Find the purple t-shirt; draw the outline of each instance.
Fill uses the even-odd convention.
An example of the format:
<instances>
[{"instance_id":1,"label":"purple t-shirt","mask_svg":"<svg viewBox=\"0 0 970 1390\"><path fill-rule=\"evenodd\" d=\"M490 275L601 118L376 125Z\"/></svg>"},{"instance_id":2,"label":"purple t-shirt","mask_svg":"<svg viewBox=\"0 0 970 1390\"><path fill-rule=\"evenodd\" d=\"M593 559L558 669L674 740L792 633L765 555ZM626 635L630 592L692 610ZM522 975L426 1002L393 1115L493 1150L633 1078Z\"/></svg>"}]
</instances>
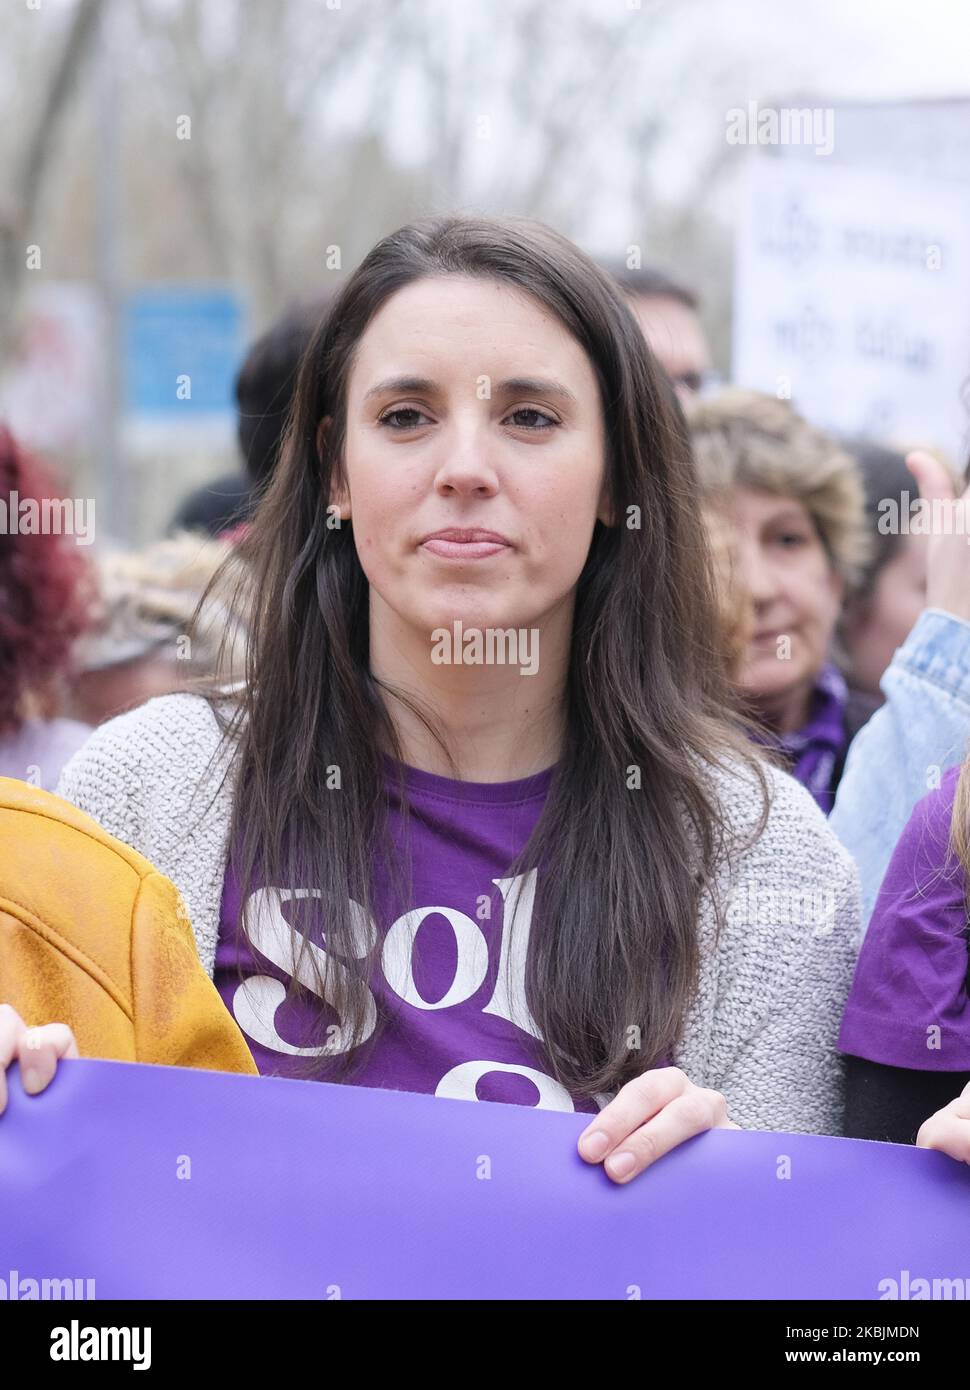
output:
<instances>
[{"instance_id":1,"label":"purple t-shirt","mask_svg":"<svg viewBox=\"0 0 970 1390\"><path fill-rule=\"evenodd\" d=\"M834 664L829 663L822 668L817 680L807 723L797 731L781 735L764 732L758 736L758 741L779 751L787 758L791 775L808 790L824 813L831 814L836 791L833 785L836 770L845 754L849 742L846 726L846 711L849 695L845 679Z\"/></svg>"},{"instance_id":2,"label":"purple t-shirt","mask_svg":"<svg viewBox=\"0 0 970 1390\"><path fill-rule=\"evenodd\" d=\"M842 1052L887 1065L925 1071L970 1071L970 1003L967 992L968 957L966 875L947 847L959 768L945 772L939 789L924 797L916 806L891 858L863 945L841 1027L839 1047Z\"/></svg>"},{"instance_id":3,"label":"purple t-shirt","mask_svg":"<svg viewBox=\"0 0 970 1390\"><path fill-rule=\"evenodd\" d=\"M370 983L375 1008L388 1019L372 1047L364 1041L363 1063L348 1078L353 1084L593 1113L602 1107L589 1098L574 1098L552 1075L524 996L523 964L531 925L536 871L508 879L507 867L524 845L538 820L554 770L504 784L456 781L406 767L414 907L395 914L380 861L374 868L374 923L360 919L361 942L382 939L382 956ZM261 887L250 901L250 930L259 948L255 956L239 933L240 887L230 861L225 880L214 979L221 996L242 1030L261 1075L306 1076L302 1039L320 1008L283 996L293 962L288 923L294 920L318 951L325 948L323 928L311 897ZM398 851L403 845L399 791L393 777L388 781L388 829ZM341 1046L338 1017L332 1010L331 1054ZM513 933L509 933L518 884L522 892Z\"/></svg>"}]
</instances>

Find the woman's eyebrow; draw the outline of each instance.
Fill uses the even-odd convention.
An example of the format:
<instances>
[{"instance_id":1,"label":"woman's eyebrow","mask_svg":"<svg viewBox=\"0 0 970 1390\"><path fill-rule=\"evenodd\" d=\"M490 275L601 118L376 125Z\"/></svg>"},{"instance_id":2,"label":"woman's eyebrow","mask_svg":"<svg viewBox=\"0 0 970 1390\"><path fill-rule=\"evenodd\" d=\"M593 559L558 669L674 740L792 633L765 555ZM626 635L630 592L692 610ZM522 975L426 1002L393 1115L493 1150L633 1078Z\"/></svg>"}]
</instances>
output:
<instances>
[{"instance_id":1,"label":"woman's eyebrow","mask_svg":"<svg viewBox=\"0 0 970 1390\"><path fill-rule=\"evenodd\" d=\"M377 396L392 392L416 392L426 394L434 394L440 389L437 384L429 379L410 375L403 375L382 380L367 390L364 397L365 401Z\"/></svg>"},{"instance_id":2,"label":"woman's eyebrow","mask_svg":"<svg viewBox=\"0 0 970 1390\"><path fill-rule=\"evenodd\" d=\"M558 397L573 405L579 404L576 395L562 384L548 379L525 377L505 379L492 388L494 392L504 395L544 395ZM408 375L403 375L379 381L365 393L364 400L392 392L413 392L431 395L441 392L439 384L427 378Z\"/></svg>"},{"instance_id":3,"label":"woman's eyebrow","mask_svg":"<svg viewBox=\"0 0 970 1390\"><path fill-rule=\"evenodd\" d=\"M811 521L802 511L790 507L770 514L765 520L765 524L769 525L776 524L787 524L796 523L808 525Z\"/></svg>"},{"instance_id":4,"label":"woman's eyebrow","mask_svg":"<svg viewBox=\"0 0 970 1390\"><path fill-rule=\"evenodd\" d=\"M508 395L543 395L559 397L570 404L577 405L578 401L574 393L562 384L550 379L521 377L504 380L498 384L497 392Z\"/></svg>"}]
</instances>

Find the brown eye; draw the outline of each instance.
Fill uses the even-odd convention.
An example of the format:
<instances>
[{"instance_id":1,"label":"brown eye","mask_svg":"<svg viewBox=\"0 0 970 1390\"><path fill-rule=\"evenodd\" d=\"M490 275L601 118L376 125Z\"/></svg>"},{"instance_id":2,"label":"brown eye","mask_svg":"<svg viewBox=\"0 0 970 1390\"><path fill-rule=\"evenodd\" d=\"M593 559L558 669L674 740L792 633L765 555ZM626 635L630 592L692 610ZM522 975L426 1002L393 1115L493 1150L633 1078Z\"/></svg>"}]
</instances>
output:
<instances>
[{"instance_id":1,"label":"brown eye","mask_svg":"<svg viewBox=\"0 0 970 1390\"><path fill-rule=\"evenodd\" d=\"M529 407L517 409L507 418L518 421L519 427L530 430L542 430L558 426L559 422L536 408Z\"/></svg>"},{"instance_id":2,"label":"brown eye","mask_svg":"<svg viewBox=\"0 0 970 1390\"><path fill-rule=\"evenodd\" d=\"M416 407L395 408L380 417L378 423L383 427L388 427L396 431L402 431L417 428L421 421L428 419Z\"/></svg>"}]
</instances>

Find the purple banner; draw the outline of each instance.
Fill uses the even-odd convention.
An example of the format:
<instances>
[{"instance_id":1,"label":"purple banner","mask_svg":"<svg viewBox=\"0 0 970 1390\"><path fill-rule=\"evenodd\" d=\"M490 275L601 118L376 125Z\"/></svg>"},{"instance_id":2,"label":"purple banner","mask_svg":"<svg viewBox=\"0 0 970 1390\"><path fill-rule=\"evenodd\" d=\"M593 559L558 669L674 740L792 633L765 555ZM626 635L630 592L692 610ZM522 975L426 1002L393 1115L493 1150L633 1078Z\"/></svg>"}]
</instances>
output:
<instances>
[{"instance_id":1,"label":"purple banner","mask_svg":"<svg viewBox=\"0 0 970 1390\"><path fill-rule=\"evenodd\" d=\"M470 1299L801 1298L970 1297L970 1168L942 1155L898 1146L767 1132L714 1131L688 1142L624 1188L580 1160L574 1145L590 1117L371 1089L85 1060L63 1062L48 1092L27 1097L13 1068L8 1109L0 1119L0 1298L40 1297L47 1281L74 1280L77 1297L113 1298Z\"/></svg>"}]
</instances>

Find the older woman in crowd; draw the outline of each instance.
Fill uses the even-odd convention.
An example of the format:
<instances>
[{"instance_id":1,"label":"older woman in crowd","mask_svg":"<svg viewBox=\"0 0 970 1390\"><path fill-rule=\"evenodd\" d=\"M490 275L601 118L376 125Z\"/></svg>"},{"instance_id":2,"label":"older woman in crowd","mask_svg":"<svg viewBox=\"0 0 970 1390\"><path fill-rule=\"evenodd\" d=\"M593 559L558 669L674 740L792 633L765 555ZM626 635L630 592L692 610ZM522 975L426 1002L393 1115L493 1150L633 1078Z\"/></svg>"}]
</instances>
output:
<instances>
[{"instance_id":1,"label":"older woman in crowd","mask_svg":"<svg viewBox=\"0 0 970 1390\"><path fill-rule=\"evenodd\" d=\"M932 535L925 544L926 599L907 636L896 628L897 647L877 684L885 703L878 707L872 691L873 653L861 660L859 640L868 580L886 580L867 532L863 480L851 454L801 419L788 403L754 392L734 389L696 404L690 412L695 452L705 494L705 508L730 528L734 583L748 594L751 633L736 667L739 689L763 740L775 746L794 774L831 813L831 825L860 868L864 923L868 921L894 848L915 805L945 769L961 763L970 733L970 551L962 534ZM951 472L931 455L917 451L905 459L917 493L928 503L955 502ZM883 556L909 567L921 557L897 545ZM844 615L850 647L839 649L839 611ZM902 495L897 476L888 495ZM851 689L836 661L850 674ZM869 491L880 487L870 476Z\"/></svg>"},{"instance_id":2,"label":"older woman in crowd","mask_svg":"<svg viewBox=\"0 0 970 1390\"><path fill-rule=\"evenodd\" d=\"M736 572L751 601L751 630L738 667L738 687L766 742L777 750L824 811L830 812L852 737L873 708L868 701L855 701L832 654L841 608L867 557L863 486L853 459L822 432L809 425L785 402L753 392L731 390L696 405L691 414L695 452L710 508L716 508L733 528Z\"/></svg>"}]
</instances>

